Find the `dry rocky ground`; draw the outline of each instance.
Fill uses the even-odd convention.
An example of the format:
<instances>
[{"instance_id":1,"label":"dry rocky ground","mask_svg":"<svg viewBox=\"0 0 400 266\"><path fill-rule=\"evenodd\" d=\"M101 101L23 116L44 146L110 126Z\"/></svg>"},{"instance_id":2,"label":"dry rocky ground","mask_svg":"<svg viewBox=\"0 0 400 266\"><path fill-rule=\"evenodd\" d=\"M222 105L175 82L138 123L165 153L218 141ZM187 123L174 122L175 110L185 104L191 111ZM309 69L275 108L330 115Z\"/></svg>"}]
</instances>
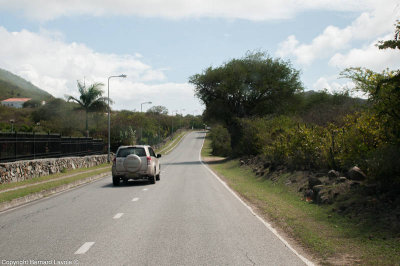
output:
<instances>
[{"instance_id":1,"label":"dry rocky ground","mask_svg":"<svg viewBox=\"0 0 400 266\"><path fill-rule=\"evenodd\" d=\"M400 193L395 189L382 189L376 184L369 183L365 174L356 165L344 174L334 170L318 171L307 170L297 171L292 171L283 166L275 166L261 157L248 157L240 159L240 165L250 167L256 175L275 182L282 182L287 186L295 193L302 195L304 200L317 204L326 205L330 207L332 211L342 215L352 220L356 223L367 228L371 228L371 238L378 237L400 237ZM282 180L283 175L285 179Z\"/></svg>"}]
</instances>

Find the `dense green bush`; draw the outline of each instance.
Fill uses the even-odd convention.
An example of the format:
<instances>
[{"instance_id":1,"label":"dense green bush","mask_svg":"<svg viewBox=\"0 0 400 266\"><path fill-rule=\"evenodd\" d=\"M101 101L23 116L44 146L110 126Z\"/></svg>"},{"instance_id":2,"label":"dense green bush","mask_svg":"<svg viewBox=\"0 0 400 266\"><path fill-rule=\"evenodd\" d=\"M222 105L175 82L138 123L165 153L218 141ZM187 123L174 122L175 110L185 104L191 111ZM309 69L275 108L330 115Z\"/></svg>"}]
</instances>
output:
<instances>
[{"instance_id":1,"label":"dense green bush","mask_svg":"<svg viewBox=\"0 0 400 266\"><path fill-rule=\"evenodd\" d=\"M329 123L326 127L304 123L297 117L281 116L247 119L241 120L242 132L242 137L241 141L242 155L262 155L273 165L284 165L291 169L312 169L316 170L327 169L334 169L345 172L351 167L357 165L367 174L369 181L380 183L385 186L392 183L400 184L400 147L386 131L386 122L379 118L373 111L364 111L345 116L338 125Z\"/></svg>"},{"instance_id":2,"label":"dense green bush","mask_svg":"<svg viewBox=\"0 0 400 266\"><path fill-rule=\"evenodd\" d=\"M286 165L292 168L325 168L328 164L327 129L317 126L311 126L301 123L297 119L286 116L276 116L278 117L248 119L242 121L243 131L243 136L241 142L243 148L246 153L254 155L262 154L274 165Z\"/></svg>"},{"instance_id":3,"label":"dense green bush","mask_svg":"<svg viewBox=\"0 0 400 266\"><path fill-rule=\"evenodd\" d=\"M231 140L230 135L227 129L224 127L220 125L215 125L217 126L212 127L210 134L212 150L212 155L222 156L227 157L225 156L230 156L232 151L231 146Z\"/></svg>"}]
</instances>

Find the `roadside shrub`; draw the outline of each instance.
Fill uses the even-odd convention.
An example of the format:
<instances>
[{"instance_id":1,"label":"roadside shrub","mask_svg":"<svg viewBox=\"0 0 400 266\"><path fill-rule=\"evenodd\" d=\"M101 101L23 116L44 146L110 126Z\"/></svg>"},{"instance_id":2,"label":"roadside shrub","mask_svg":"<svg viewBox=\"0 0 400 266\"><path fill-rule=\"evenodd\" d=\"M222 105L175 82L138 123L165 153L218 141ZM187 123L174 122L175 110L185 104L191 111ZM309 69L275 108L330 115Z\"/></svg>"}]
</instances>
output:
<instances>
[{"instance_id":1,"label":"roadside shrub","mask_svg":"<svg viewBox=\"0 0 400 266\"><path fill-rule=\"evenodd\" d=\"M211 128L210 134L212 150L212 154L218 156L230 156L232 151L231 146L231 138L229 133L227 129L221 125L217 125Z\"/></svg>"},{"instance_id":2,"label":"roadside shrub","mask_svg":"<svg viewBox=\"0 0 400 266\"><path fill-rule=\"evenodd\" d=\"M293 169L325 169L330 166L329 159L329 134L326 128L318 126L297 123L297 126L291 128L286 137L288 144L288 149L289 149L287 161L288 166Z\"/></svg>"},{"instance_id":3,"label":"roadside shrub","mask_svg":"<svg viewBox=\"0 0 400 266\"><path fill-rule=\"evenodd\" d=\"M320 167L327 167L328 163L328 157L327 138L326 136L327 130L322 127L305 125L299 122L296 118L285 116L278 116L274 117L266 118L247 119L242 121L243 135L241 142L241 146L246 154L253 155L263 154L273 165L285 165L291 168L298 169L298 168L307 169Z\"/></svg>"},{"instance_id":4,"label":"roadside shrub","mask_svg":"<svg viewBox=\"0 0 400 266\"><path fill-rule=\"evenodd\" d=\"M388 143L388 139L386 138L383 123L374 113L368 112L361 113L356 113L352 115L348 115L344 120L344 126L340 127L330 126L331 130L331 137L332 141L331 148L335 163L340 170L346 170L352 166L357 165L365 170L368 168L368 160L370 160L373 153L380 147L384 146Z\"/></svg>"},{"instance_id":5,"label":"roadside shrub","mask_svg":"<svg viewBox=\"0 0 400 266\"><path fill-rule=\"evenodd\" d=\"M382 187L387 188L391 188L400 187L400 146L394 145L385 145L371 152L369 157L366 161L366 171L369 177L369 181L377 181Z\"/></svg>"}]
</instances>

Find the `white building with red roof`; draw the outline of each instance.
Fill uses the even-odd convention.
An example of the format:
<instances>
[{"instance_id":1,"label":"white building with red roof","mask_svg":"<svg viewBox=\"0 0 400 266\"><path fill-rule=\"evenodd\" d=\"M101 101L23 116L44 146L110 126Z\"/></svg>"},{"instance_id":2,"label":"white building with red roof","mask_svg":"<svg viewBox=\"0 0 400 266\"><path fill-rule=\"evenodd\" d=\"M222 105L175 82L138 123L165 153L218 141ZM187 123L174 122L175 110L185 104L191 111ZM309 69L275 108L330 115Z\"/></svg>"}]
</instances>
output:
<instances>
[{"instance_id":1,"label":"white building with red roof","mask_svg":"<svg viewBox=\"0 0 400 266\"><path fill-rule=\"evenodd\" d=\"M30 98L11 98L1 101L1 104L4 106L12 107L17 108L22 108L24 103L32 99Z\"/></svg>"}]
</instances>

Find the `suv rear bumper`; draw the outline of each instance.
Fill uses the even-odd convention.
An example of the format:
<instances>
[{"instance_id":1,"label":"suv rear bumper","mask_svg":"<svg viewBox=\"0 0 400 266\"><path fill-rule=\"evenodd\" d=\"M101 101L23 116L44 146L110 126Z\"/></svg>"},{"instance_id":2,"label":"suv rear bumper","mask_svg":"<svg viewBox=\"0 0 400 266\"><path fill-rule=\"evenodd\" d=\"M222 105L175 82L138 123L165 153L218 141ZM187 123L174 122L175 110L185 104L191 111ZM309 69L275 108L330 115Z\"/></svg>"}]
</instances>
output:
<instances>
[{"instance_id":1,"label":"suv rear bumper","mask_svg":"<svg viewBox=\"0 0 400 266\"><path fill-rule=\"evenodd\" d=\"M112 171L112 176L114 177L118 177L124 179L144 180L148 180L150 177L147 171L141 171L137 173L125 172L117 172L113 166Z\"/></svg>"}]
</instances>

